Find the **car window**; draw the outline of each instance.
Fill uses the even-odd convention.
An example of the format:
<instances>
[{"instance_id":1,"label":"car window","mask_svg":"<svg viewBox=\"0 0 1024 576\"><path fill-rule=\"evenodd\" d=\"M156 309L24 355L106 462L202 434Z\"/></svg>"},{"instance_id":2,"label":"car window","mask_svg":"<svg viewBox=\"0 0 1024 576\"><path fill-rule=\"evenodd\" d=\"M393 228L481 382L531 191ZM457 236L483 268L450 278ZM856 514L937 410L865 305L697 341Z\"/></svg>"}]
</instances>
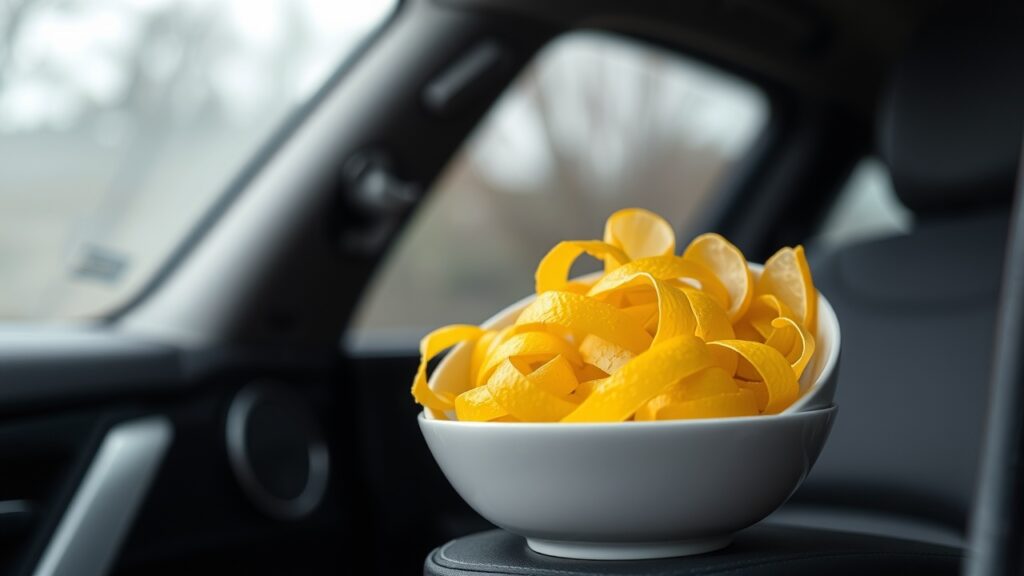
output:
<instances>
[{"instance_id":1,"label":"car window","mask_svg":"<svg viewBox=\"0 0 1024 576\"><path fill-rule=\"evenodd\" d=\"M909 233L913 223L913 216L910 210L903 206L895 194L888 169L882 161L874 157L868 157L861 160L854 168L823 221L818 233L809 243L809 248L816 250L830 250L854 243L880 237Z\"/></svg>"},{"instance_id":2,"label":"car window","mask_svg":"<svg viewBox=\"0 0 1024 576\"><path fill-rule=\"evenodd\" d=\"M61 0L16 0L0 3L0 274L0 319L38 319L94 317L112 310L136 293L188 234L262 144L321 86L363 39L393 11L397 0Z\"/></svg>"},{"instance_id":3,"label":"car window","mask_svg":"<svg viewBox=\"0 0 1024 576\"><path fill-rule=\"evenodd\" d=\"M357 350L410 349L431 328L454 322L481 322L497 310L533 291L533 270L545 252L560 240L593 238L602 234L604 220L615 210L632 205L652 209L679 226L690 224L734 164L742 159L766 124L769 109L764 94L748 82L681 55L610 35L582 31L561 37L545 48L506 91L440 177L369 288L345 344Z\"/></svg>"}]
</instances>

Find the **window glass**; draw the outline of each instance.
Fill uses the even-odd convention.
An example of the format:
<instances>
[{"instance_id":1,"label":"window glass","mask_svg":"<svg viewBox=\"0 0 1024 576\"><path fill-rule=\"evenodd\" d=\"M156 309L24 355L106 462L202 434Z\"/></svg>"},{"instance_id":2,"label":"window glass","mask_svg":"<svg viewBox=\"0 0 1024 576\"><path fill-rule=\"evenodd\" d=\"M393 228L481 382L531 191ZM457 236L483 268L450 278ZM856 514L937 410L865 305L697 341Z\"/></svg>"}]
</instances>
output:
<instances>
[{"instance_id":1,"label":"window glass","mask_svg":"<svg viewBox=\"0 0 1024 576\"><path fill-rule=\"evenodd\" d=\"M0 4L0 279L0 319L84 318L103 314L126 300L150 278L272 132L317 90L342 61L394 8L395 0L11 0Z\"/></svg>"},{"instance_id":2,"label":"window glass","mask_svg":"<svg viewBox=\"0 0 1024 576\"><path fill-rule=\"evenodd\" d=\"M360 351L414 347L421 336L434 327L453 322L478 323L506 305L533 291L533 270L545 252L560 240L600 237L607 215L626 206L649 207L684 229L733 164L742 158L765 125L768 109L764 95L747 82L677 54L613 36L588 32L565 35L544 49L499 100L438 181L370 287L346 344Z\"/></svg>"},{"instance_id":3,"label":"window glass","mask_svg":"<svg viewBox=\"0 0 1024 576\"><path fill-rule=\"evenodd\" d=\"M809 244L815 249L831 249L868 239L908 233L914 223L912 213L900 203L894 192L888 169L878 158L870 157L864 159L855 167L823 222L818 235Z\"/></svg>"}]
</instances>

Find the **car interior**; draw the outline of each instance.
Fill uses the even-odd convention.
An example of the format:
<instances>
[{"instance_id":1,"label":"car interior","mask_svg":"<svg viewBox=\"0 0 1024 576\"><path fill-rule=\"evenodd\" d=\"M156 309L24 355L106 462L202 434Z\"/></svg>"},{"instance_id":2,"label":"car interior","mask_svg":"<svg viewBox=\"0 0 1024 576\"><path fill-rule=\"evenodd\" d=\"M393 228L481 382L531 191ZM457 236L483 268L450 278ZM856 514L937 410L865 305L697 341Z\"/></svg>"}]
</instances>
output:
<instances>
[{"instance_id":1,"label":"car interior","mask_svg":"<svg viewBox=\"0 0 1024 576\"><path fill-rule=\"evenodd\" d=\"M965 566L990 410L990 388L1005 265L1024 136L1024 8L1015 2L837 0L692 2L593 0L404 0L248 162L188 235L126 304L98 317L72 322L3 322L0 332L0 574L122 575L243 572L253 574L955 574ZM370 350L346 345L348 332L404 234L420 217L438 181L512 83L551 42L580 30L625 39L725 71L760 89L768 105L765 126L680 233L721 232L758 263L782 245L806 244L816 285L834 305L843 333L837 424L814 470L785 506L719 552L678 559L602 562L550 558L527 550L520 538L494 528L461 500L436 465L420 434L409 387L420 356L414 341ZM910 215L908 229L837 244L818 241L826 217L840 202L844 184L864 158L881 159L901 209ZM1011 525L1022 517L1018 502L1003 512Z\"/></svg>"}]
</instances>

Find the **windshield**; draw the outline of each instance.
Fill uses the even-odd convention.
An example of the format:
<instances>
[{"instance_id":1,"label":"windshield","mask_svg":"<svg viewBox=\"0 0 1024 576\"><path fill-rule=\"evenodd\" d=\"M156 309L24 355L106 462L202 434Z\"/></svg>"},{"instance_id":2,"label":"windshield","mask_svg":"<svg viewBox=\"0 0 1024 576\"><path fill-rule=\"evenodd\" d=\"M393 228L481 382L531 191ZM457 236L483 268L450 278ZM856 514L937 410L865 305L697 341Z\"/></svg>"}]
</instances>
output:
<instances>
[{"instance_id":1,"label":"windshield","mask_svg":"<svg viewBox=\"0 0 1024 576\"><path fill-rule=\"evenodd\" d=\"M397 0L10 0L0 4L0 279L0 319L63 319L101 316L129 299L162 265L260 146L321 86L363 39L393 11Z\"/></svg>"}]
</instances>

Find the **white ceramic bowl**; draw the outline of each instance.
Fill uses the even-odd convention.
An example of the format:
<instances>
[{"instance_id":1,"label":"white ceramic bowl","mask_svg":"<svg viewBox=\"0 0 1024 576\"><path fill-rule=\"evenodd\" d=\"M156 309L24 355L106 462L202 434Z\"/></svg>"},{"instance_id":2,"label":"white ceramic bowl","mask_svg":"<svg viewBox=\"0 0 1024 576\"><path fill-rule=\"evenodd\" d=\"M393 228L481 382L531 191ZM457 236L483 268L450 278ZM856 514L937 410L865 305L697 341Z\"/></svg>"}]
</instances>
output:
<instances>
[{"instance_id":1,"label":"white ceramic bowl","mask_svg":"<svg viewBox=\"0 0 1024 576\"><path fill-rule=\"evenodd\" d=\"M435 419L428 408L419 418L420 428L439 466L458 493L483 517L510 532L524 536L532 550L549 555L588 559L633 559L667 557L707 552L727 545L735 532L758 522L785 502L805 478L824 445L837 409L832 404L836 383L840 333L834 310L820 294L815 356L801 380L801 397L780 415L737 418L672 421L573 424L461 422ZM431 378L431 387L457 394L466 388L471 348L460 345L441 362ZM482 326L493 329L509 325L532 299L532 295L498 313ZM752 265L756 276L762 267Z\"/></svg>"},{"instance_id":2,"label":"white ceramic bowl","mask_svg":"<svg viewBox=\"0 0 1024 576\"><path fill-rule=\"evenodd\" d=\"M706 552L726 546L734 533L761 520L785 502L805 478L823 446L837 411L833 408L768 416L720 419L581 424L457 422L432 419L421 413L419 423L430 450L453 487L481 516L508 531L525 537L531 549L547 555L587 559L634 559L668 557Z\"/></svg>"}]
</instances>

